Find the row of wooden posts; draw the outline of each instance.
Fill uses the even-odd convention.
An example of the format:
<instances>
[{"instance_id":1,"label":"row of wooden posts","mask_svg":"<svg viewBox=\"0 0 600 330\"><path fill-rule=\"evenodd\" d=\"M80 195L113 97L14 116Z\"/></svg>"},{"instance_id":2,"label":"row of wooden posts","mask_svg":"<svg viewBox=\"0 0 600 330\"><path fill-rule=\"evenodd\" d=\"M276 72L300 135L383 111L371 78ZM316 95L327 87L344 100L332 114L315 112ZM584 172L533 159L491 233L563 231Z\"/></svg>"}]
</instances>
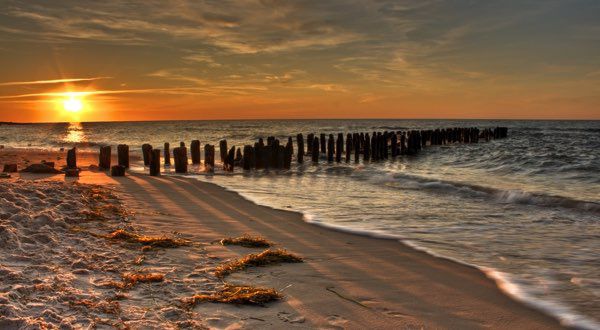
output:
<instances>
[{"instance_id":1,"label":"row of wooden posts","mask_svg":"<svg viewBox=\"0 0 600 330\"><path fill-rule=\"evenodd\" d=\"M332 134L308 134L305 140L302 133L296 135L297 163L303 163L305 156L309 157L316 165L324 154L328 163L341 162L343 157L346 162L359 162L361 157L365 161L377 161L404 155L415 155L427 145L444 145L458 143L477 143L481 140L485 141L507 137L509 130L505 127L488 128L481 130L475 127L462 127L430 130L415 130L391 132L355 133L347 133L345 137L343 133L338 133L337 138ZM233 146L228 149L227 141L222 139L219 143L221 162L225 171L233 171L235 166L241 166L244 170L259 169L290 169L294 152L293 138L289 136L285 145L271 135L266 142L261 138L253 145L245 145L242 150ZM111 146L100 147L99 164L100 169L110 170L112 176L121 176L125 174L125 169L129 167L129 145L121 144L117 146L118 164L111 167ZM165 142L163 150L155 149L149 144L142 144L142 153L144 166L149 168L150 176L160 176L161 152L164 158L164 165L171 165L171 157L170 144ZM184 142L180 142L180 146L172 149L172 156L176 173L188 173L188 153ZM213 171L215 167L215 145L204 144L204 165L206 171ZM192 140L190 147L191 164L201 165L201 148L199 140ZM76 168L75 149L73 148L67 153L67 168Z\"/></svg>"}]
</instances>

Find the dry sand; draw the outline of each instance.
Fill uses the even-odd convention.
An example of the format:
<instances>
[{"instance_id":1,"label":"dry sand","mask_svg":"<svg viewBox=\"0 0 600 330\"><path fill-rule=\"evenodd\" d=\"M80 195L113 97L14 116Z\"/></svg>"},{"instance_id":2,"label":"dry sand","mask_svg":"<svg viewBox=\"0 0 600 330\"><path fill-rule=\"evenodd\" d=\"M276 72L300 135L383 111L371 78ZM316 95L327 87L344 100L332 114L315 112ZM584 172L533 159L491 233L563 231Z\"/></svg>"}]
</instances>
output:
<instances>
[{"instance_id":1,"label":"dry sand","mask_svg":"<svg viewBox=\"0 0 600 330\"><path fill-rule=\"evenodd\" d=\"M0 269L0 326L29 324L34 328L41 323L78 327L112 324L137 328L190 328L197 327L224 328L282 328L429 329L446 328L543 329L562 328L557 321L504 295L494 282L477 269L419 252L396 241L371 238L335 231L305 223L300 214L263 207L247 201L237 194L211 184L180 177L131 175L121 178L111 178L100 172L84 171L78 181L85 185L50 182L32 183L28 180L65 181L63 176L23 175L24 180L4 179L2 201L2 227ZM215 242L222 238L244 233L261 235L305 259L304 263L253 268L227 276L224 281L235 284L249 284L275 288L284 295L283 299L263 307L202 303L190 309L179 302L195 293L212 293L223 283L211 271L224 261L263 250L221 245ZM92 231L105 234L116 228L128 228L147 235L178 235L197 243L191 246L174 249L160 249L142 253L139 247L114 243L85 233ZM114 193L102 192L110 205L121 203L133 216L124 219L117 214L103 221L82 222L75 211L98 207L77 198L90 188L85 183L101 184ZM122 273L141 270L165 274L163 283L144 283L123 292L116 313L105 313L98 305L87 307L67 302L85 299L108 305L121 291L103 286L105 282L118 279ZM40 227L38 217L45 214L51 219L45 227ZM35 292L35 284L50 285L46 293ZM84 227L85 232L72 231L73 226ZM135 262L141 255L145 258L139 265Z\"/></svg>"}]
</instances>

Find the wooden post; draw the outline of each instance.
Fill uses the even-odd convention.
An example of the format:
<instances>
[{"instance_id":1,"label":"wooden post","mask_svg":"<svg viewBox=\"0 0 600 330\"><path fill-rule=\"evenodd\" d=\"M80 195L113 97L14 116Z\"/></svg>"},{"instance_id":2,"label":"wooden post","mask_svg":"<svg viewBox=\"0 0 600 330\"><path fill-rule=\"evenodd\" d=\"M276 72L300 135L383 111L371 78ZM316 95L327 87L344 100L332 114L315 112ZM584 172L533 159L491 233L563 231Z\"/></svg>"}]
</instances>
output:
<instances>
[{"instance_id":1,"label":"wooden post","mask_svg":"<svg viewBox=\"0 0 600 330\"><path fill-rule=\"evenodd\" d=\"M109 146L102 146L101 148L100 146L99 163L99 168L109 170L111 166L111 147Z\"/></svg>"},{"instance_id":2,"label":"wooden post","mask_svg":"<svg viewBox=\"0 0 600 330\"><path fill-rule=\"evenodd\" d=\"M253 161L254 157L253 152L253 147L249 145L245 145L243 151L243 165L242 165L244 170L250 170L253 166Z\"/></svg>"},{"instance_id":3,"label":"wooden post","mask_svg":"<svg viewBox=\"0 0 600 330\"><path fill-rule=\"evenodd\" d=\"M164 164L170 166L171 164L170 150L170 146L168 142L165 142L164 145Z\"/></svg>"},{"instance_id":4,"label":"wooden post","mask_svg":"<svg viewBox=\"0 0 600 330\"><path fill-rule=\"evenodd\" d=\"M263 145L261 144L262 140L260 140L254 144L254 165L255 169L260 169L264 168L263 157Z\"/></svg>"},{"instance_id":5,"label":"wooden post","mask_svg":"<svg viewBox=\"0 0 600 330\"><path fill-rule=\"evenodd\" d=\"M346 137L346 147L345 152L346 150L345 157L346 162L347 164L350 160L353 148L352 143L353 145L353 139L351 134L349 132Z\"/></svg>"},{"instance_id":6,"label":"wooden post","mask_svg":"<svg viewBox=\"0 0 600 330\"><path fill-rule=\"evenodd\" d=\"M234 164L237 166L241 166L243 158L243 156L240 148L237 148L236 151L235 155Z\"/></svg>"},{"instance_id":7,"label":"wooden post","mask_svg":"<svg viewBox=\"0 0 600 330\"><path fill-rule=\"evenodd\" d=\"M292 168L291 167L291 163L293 154L293 143L291 138L289 138L284 151L284 159L283 168L288 169Z\"/></svg>"},{"instance_id":8,"label":"wooden post","mask_svg":"<svg viewBox=\"0 0 600 330\"><path fill-rule=\"evenodd\" d=\"M235 146L232 146L227 154L226 159L224 165L224 170L227 171L233 172L234 171L235 151L236 151Z\"/></svg>"},{"instance_id":9,"label":"wooden post","mask_svg":"<svg viewBox=\"0 0 600 330\"><path fill-rule=\"evenodd\" d=\"M151 158L149 174L152 176L159 176L160 174L160 160L161 150L159 149L153 149L151 154L152 156Z\"/></svg>"},{"instance_id":10,"label":"wooden post","mask_svg":"<svg viewBox=\"0 0 600 330\"><path fill-rule=\"evenodd\" d=\"M110 175L113 176L125 176L125 167L121 165L115 165L111 167L110 171Z\"/></svg>"},{"instance_id":11,"label":"wooden post","mask_svg":"<svg viewBox=\"0 0 600 330\"><path fill-rule=\"evenodd\" d=\"M406 154L406 137L405 132L401 132L400 139L400 154L402 155Z\"/></svg>"},{"instance_id":12,"label":"wooden post","mask_svg":"<svg viewBox=\"0 0 600 330\"><path fill-rule=\"evenodd\" d=\"M360 155L361 147L361 136L357 133L354 134L354 139L353 143L355 155L354 153L354 160L356 164L357 162L358 164Z\"/></svg>"},{"instance_id":13,"label":"wooden post","mask_svg":"<svg viewBox=\"0 0 600 330\"><path fill-rule=\"evenodd\" d=\"M150 162L151 153L152 147L150 144L143 144L142 146L142 150L143 160L144 166L149 166Z\"/></svg>"},{"instance_id":14,"label":"wooden post","mask_svg":"<svg viewBox=\"0 0 600 330\"><path fill-rule=\"evenodd\" d=\"M276 166L277 169L280 169L284 168L285 164L286 152L286 147L279 145L277 149Z\"/></svg>"},{"instance_id":15,"label":"wooden post","mask_svg":"<svg viewBox=\"0 0 600 330\"><path fill-rule=\"evenodd\" d=\"M366 133L365 136L365 138L363 146L363 157L365 162L369 160L370 158L370 142L371 144L370 138L368 133Z\"/></svg>"},{"instance_id":16,"label":"wooden post","mask_svg":"<svg viewBox=\"0 0 600 330\"><path fill-rule=\"evenodd\" d=\"M299 163L303 163L304 152L304 141L303 136L300 132L296 137L298 150L297 155L297 162Z\"/></svg>"},{"instance_id":17,"label":"wooden post","mask_svg":"<svg viewBox=\"0 0 600 330\"><path fill-rule=\"evenodd\" d=\"M398 140L397 136L395 132L392 132L391 135L391 153L392 157L396 157L398 154Z\"/></svg>"},{"instance_id":18,"label":"wooden post","mask_svg":"<svg viewBox=\"0 0 600 330\"><path fill-rule=\"evenodd\" d=\"M337 139L336 142L335 159L337 163L341 162L341 158L343 150L343 142L344 144L343 137L343 133L338 133Z\"/></svg>"},{"instance_id":19,"label":"wooden post","mask_svg":"<svg viewBox=\"0 0 600 330\"><path fill-rule=\"evenodd\" d=\"M333 134L329 134L329 138L327 142L327 159L329 163L333 162L334 154L334 138Z\"/></svg>"},{"instance_id":20,"label":"wooden post","mask_svg":"<svg viewBox=\"0 0 600 330\"><path fill-rule=\"evenodd\" d=\"M191 151L192 164L196 165L201 163L201 154L200 141L198 140L192 140L191 143L190 147Z\"/></svg>"},{"instance_id":21,"label":"wooden post","mask_svg":"<svg viewBox=\"0 0 600 330\"><path fill-rule=\"evenodd\" d=\"M181 141L180 143L180 147L185 147L185 142Z\"/></svg>"},{"instance_id":22,"label":"wooden post","mask_svg":"<svg viewBox=\"0 0 600 330\"><path fill-rule=\"evenodd\" d=\"M119 144L117 148L118 154L118 165L120 165L126 168L129 168L129 146L124 144Z\"/></svg>"},{"instance_id":23,"label":"wooden post","mask_svg":"<svg viewBox=\"0 0 600 330\"><path fill-rule=\"evenodd\" d=\"M76 149L74 146L73 148L68 150L67 153L67 168L70 169L75 169L77 168L76 153Z\"/></svg>"},{"instance_id":24,"label":"wooden post","mask_svg":"<svg viewBox=\"0 0 600 330\"><path fill-rule=\"evenodd\" d=\"M314 135L313 133L309 133L307 136L307 150L306 155L311 156L312 156L312 149L314 137Z\"/></svg>"},{"instance_id":25,"label":"wooden post","mask_svg":"<svg viewBox=\"0 0 600 330\"><path fill-rule=\"evenodd\" d=\"M312 162L315 164L317 164L319 159L319 138L315 137L313 139L313 144L311 149L312 151Z\"/></svg>"},{"instance_id":26,"label":"wooden post","mask_svg":"<svg viewBox=\"0 0 600 330\"><path fill-rule=\"evenodd\" d=\"M324 133L321 133L320 135L321 153L325 154L326 152L326 137Z\"/></svg>"},{"instance_id":27,"label":"wooden post","mask_svg":"<svg viewBox=\"0 0 600 330\"><path fill-rule=\"evenodd\" d=\"M175 172L178 173L187 173L188 160L187 157L187 151L186 147L178 147L173 149L173 155L175 166Z\"/></svg>"},{"instance_id":28,"label":"wooden post","mask_svg":"<svg viewBox=\"0 0 600 330\"><path fill-rule=\"evenodd\" d=\"M211 172L214 171L215 161L215 149L214 145L206 144L204 148L205 152L205 164L204 162L205 167L205 171Z\"/></svg>"},{"instance_id":29,"label":"wooden post","mask_svg":"<svg viewBox=\"0 0 600 330\"><path fill-rule=\"evenodd\" d=\"M221 140L219 143L220 150L220 154L221 162L224 163L227 157L227 150L228 152L227 145L227 141L225 140Z\"/></svg>"}]
</instances>

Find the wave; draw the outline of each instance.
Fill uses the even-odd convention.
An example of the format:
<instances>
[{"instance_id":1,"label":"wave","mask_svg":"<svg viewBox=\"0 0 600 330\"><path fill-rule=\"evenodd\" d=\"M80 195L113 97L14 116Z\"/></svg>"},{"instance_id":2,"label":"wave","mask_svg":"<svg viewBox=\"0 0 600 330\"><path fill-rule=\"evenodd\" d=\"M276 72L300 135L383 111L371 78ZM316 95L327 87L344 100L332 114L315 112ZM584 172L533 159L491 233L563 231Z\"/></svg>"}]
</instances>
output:
<instances>
[{"instance_id":1,"label":"wave","mask_svg":"<svg viewBox=\"0 0 600 330\"><path fill-rule=\"evenodd\" d=\"M570 197L525 191L516 189L506 190L478 185L451 181L433 179L414 175L404 174L394 174L392 179L404 184L398 188L405 189L420 189L442 193L454 193L464 197L486 198L499 203L524 204L529 205L559 207L578 210L600 214L600 203L589 201L574 199Z\"/></svg>"}]
</instances>

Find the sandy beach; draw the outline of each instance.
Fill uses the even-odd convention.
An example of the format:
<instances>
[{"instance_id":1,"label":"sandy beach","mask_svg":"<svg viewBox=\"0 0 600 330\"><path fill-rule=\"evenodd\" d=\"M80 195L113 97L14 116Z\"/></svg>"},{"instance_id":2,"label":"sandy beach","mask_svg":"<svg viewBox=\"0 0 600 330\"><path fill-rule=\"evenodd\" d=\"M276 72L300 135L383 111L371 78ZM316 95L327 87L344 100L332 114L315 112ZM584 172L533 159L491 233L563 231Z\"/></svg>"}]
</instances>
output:
<instances>
[{"instance_id":1,"label":"sandy beach","mask_svg":"<svg viewBox=\"0 0 600 330\"><path fill-rule=\"evenodd\" d=\"M508 297L499 290L495 282L474 268L431 256L393 240L378 239L340 232L305 223L300 214L260 206L218 186L188 178L169 176L155 177L129 173L126 177L114 178L93 170L84 170L79 179L65 179L63 175L18 174L2 181L3 230L16 233L10 240L3 240L2 249L12 251L1 258L3 283L12 278L0 293L5 315L0 316L0 323L9 328L69 325L76 328L81 326L195 328L373 328L428 329L443 328L548 329L561 327L557 321ZM229 260L264 250L218 244L219 240L243 234L259 235L305 260L301 263L254 267L220 278L214 275L214 268ZM181 303L194 294L213 292L224 284L250 285L275 289L282 294L282 299L263 306L244 306L204 302L191 307ZM144 250L130 244L117 244L97 235L105 235L117 229L124 229L145 235L179 237L194 243L180 248ZM124 291L104 285L130 272L163 274L165 279L159 283L141 283ZM98 206L81 196L100 195L103 205L116 205L117 211L103 215L102 220L85 221L80 210L98 210ZM43 234L51 238L36 239L40 227L30 226L27 221L35 222L44 213L56 226ZM61 278L62 287L49 287L44 295L33 294L31 287L52 282L52 278ZM26 277L24 270L32 268L47 278L41 282ZM117 309L111 311L97 307L99 303L110 304L119 296ZM30 153L26 157L31 163L48 156ZM40 256L48 261L43 270L35 268ZM76 303L85 300L95 302L95 306L83 308ZM82 157L80 165L88 167L95 159ZM44 199L50 194L63 194L61 199ZM22 303L23 295L35 303ZM23 250L13 251L14 244L20 245ZM31 252L44 250L35 258ZM32 204L33 208L18 207Z\"/></svg>"}]
</instances>

